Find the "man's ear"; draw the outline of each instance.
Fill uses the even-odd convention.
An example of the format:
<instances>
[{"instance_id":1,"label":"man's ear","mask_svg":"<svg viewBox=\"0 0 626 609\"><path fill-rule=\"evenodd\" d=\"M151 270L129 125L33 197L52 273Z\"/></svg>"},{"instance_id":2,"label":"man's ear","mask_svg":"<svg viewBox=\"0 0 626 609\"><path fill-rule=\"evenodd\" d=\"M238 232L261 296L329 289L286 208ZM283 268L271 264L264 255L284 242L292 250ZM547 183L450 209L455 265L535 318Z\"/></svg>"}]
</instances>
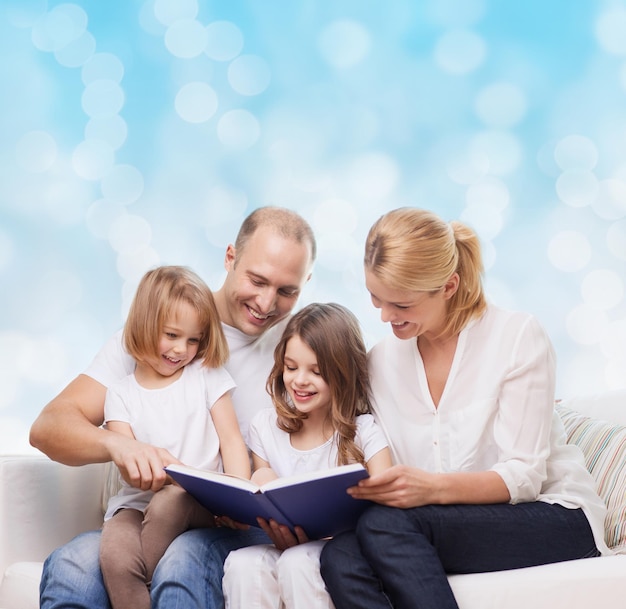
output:
<instances>
[{"instance_id":1,"label":"man's ear","mask_svg":"<svg viewBox=\"0 0 626 609\"><path fill-rule=\"evenodd\" d=\"M224 262L224 267L227 272L230 272L234 267L236 256L236 250L233 244L229 244L226 250Z\"/></svg>"},{"instance_id":2,"label":"man's ear","mask_svg":"<svg viewBox=\"0 0 626 609\"><path fill-rule=\"evenodd\" d=\"M460 279L459 275L455 271L450 277L443 287L444 297L446 300L451 298L457 291L459 287L460 283Z\"/></svg>"}]
</instances>

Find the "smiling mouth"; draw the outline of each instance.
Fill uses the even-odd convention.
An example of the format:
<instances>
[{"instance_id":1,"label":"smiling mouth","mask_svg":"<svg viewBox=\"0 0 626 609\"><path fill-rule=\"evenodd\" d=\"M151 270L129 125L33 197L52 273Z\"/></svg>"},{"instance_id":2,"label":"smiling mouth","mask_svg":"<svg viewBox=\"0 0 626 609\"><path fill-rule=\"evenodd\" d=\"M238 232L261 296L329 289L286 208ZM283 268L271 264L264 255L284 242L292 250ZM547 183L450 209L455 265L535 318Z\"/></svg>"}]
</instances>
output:
<instances>
[{"instance_id":1,"label":"smiling mouth","mask_svg":"<svg viewBox=\"0 0 626 609\"><path fill-rule=\"evenodd\" d=\"M167 361L173 364L178 364L183 360L179 359L175 359L165 355L163 355L163 358Z\"/></svg>"},{"instance_id":2,"label":"smiling mouth","mask_svg":"<svg viewBox=\"0 0 626 609\"><path fill-rule=\"evenodd\" d=\"M252 308L248 305L246 305L246 307L251 316L255 319L259 321L265 321L274 316L271 314L264 315Z\"/></svg>"}]
</instances>

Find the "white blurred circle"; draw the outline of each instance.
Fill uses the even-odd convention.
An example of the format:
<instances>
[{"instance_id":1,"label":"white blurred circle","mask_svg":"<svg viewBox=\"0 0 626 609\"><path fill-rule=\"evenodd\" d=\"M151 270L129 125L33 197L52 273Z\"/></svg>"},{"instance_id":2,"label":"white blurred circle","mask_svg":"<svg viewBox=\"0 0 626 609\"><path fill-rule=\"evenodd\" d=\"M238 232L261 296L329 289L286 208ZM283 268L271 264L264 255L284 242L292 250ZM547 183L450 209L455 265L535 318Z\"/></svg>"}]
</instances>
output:
<instances>
[{"instance_id":1,"label":"white blurred circle","mask_svg":"<svg viewBox=\"0 0 626 609\"><path fill-rule=\"evenodd\" d=\"M470 144L471 154L481 158L487 158L489 161L490 173L497 175L505 175L513 172L518 168L522 160L522 147L517 137L510 132L502 131L487 131L476 134L472 139Z\"/></svg>"},{"instance_id":2,"label":"white blurred circle","mask_svg":"<svg viewBox=\"0 0 626 609\"><path fill-rule=\"evenodd\" d=\"M107 175L102 178L101 185L102 193L104 198L127 205L132 203L140 197L143 191L144 185L144 181L143 176L137 168L131 165L115 165Z\"/></svg>"},{"instance_id":3,"label":"white blurred circle","mask_svg":"<svg viewBox=\"0 0 626 609\"><path fill-rule=\"evenodd\" d=\"M505 183L496 178L488 178L468 186L465 198L468 206L486 206L497 211L502 211L507 208L510 203L510 193Z\"/></svg>"},{"instance_id":4,"label":"white blurred circle","mask_svg":"<svg viewBox=\"0 0 626 609\"><path fill-rule=\"evenodd\" d=\"M555 234L550 240L548 247L548 257L552 265L560 271L569 272L574 272L582 269L588 264L591 258L591 246L587 238L584 234L574 231L566 230Z\"/></svg>"},{"instance_id":5,"label":"white blurred circle","mask_svg":"<svg viewBox=\"0 0 626 609\"><path fill-rule=\"evenodd\" d=\"M165 45L169 52L176 57L187 59L193 58L198 56L204 52L208 40L206 28L201 23L194 19L181 19L172 23L168 28L165 35Z\"/></svg>"},{"instance_id":6,"label":"white blurred circle","mask_svg":"<svg viewBox=\"0 0 626 609\"><path fill-rule=\"evenodd\" d=\"M217 133L219 139L225 147L235 150L245 150L250 148L256 143L260 136L261 130L257 119L248 110L236 109L225 113L220 119L217 126Z\"/></svg>"},{"instance_id":7,"label":"white blurred circle","mask_svg":"<svg viewBox=\"0 0 626 609\"><path fill-rule=\"evenodd\" d=\"M604 9L597 18L595 25L595 35L600 45L606 52L616 55L626 55L626 10L623 6L615 5Z\"/></svg>"},{"instance_id":8,"label":"white blurred circle","mask_svg":"<svg viewBox=\"0 0 626 609\"><path fill-rule=\"evenodd\" d=\"M104 199L100 199L91 204L85 215L85 221L88 229L94 236L100 239L108 239L113 223L117 221L119 217L126 214L126 208L121 203Z\"/></svg>"},{"instance_id":9,"label":"white blurred circle","mask_svg":"<svg viewBox=\"0 0 626 609\"><path fill-rule=\"evenodd\" d=\"M463 74L471 72L476 69L484 62L486 55L486 45L482 37L470 30L459 29L446 32L437 42L434 53L435 62L443 71L455 74Z\"/></svg>"},{"instance_id":10,"label":"white blurred circle","mask_svg":"<svg viewBox=\"0 0 626 609\"><path fill-rule=\"evenodd\" d=\"M351 203L343 199L333 197L323 201L316 207L313 218L313 227L315 234L321 236L327 233L334 233L341 231L347 235L352 233L356 229L358 222L358 214L355 206Z\"/></svg>"},{"instance_id":11,"label":"white blurred circle","mask_svg":"<svg viewBox=\"0 0 626 609\"><path fill-rule=\"evenodd\" d=\"M490 164L489 159L486 155L480 152L467 150L463 151L453 150L446 165L447 175L454 181L460 184L465 185L471 184L485 177L488 173Z\"/></svg>"},{"instance_id":12,"label":"white blurred circle","mask_svg":"<svg viewBox=\"0 0 626 609\"><path fill-rule=\"evenodd\" d=\"M60 65L70 68L76 68L84 65L94 54L96 47L96 40L90 32L83 32L83 34L60 49L54 52L55 58Z\"/></svg>"},{"instance_id":13,"label":"white blurred circle","mask_svg":"<svg viewBox=\"0 0 626 609\"><path fill-rule=\"evenodd\" d=\"M50 52L58 51L80 37L86 31L88 20L86 12L76 4L64 3L56 6L40 17L33 26L31 33L31 39L35 47L41 51Z\"/></svg>"},{"instance_id":14,"label":"white blurred circle","mask_svg":"<svg viewBox=\"0 0 626 609\"><path fill-rule=\"evenodd\" d=\"M621 277L616 273L610 270L603 269L599 269L590 272L585 276L582 282L581 287L582 296L585 303L596 308L605 310L613 308L623 300L624 296L624 283Z\"/></svg>"},{"instance_id":15,"label":"white blurred circle","mask_svg":"<svg viewBox=\"0 0 626 609\"><path fill-rule=\"evenodd\" d=\"M52 167L57 158L58 152L56 142L52 136L47 132L43 131L30 131L20 138L16 146L16 160L19 166L33 173L41 173L46 171Z\"/></svg>"},{"instance_id":16,"label":"white blurred circle","mask_svg":"<svg viewBox=\"0 0 626 609\"><path fill-rule=\"evenodd\" d=\"M218 98L214 89L206 83L197 81L183 85L176 96L175 103L176 110L180 117L187 122L192 123L202 123L208 121L216 113L218 106Z\"/></svg>"},{"instance_id":17,"label":"white blurred circle","mask_svg":"<svg viewBox=\"0 0 626 609\"><path fill-rule=\"evenodd\" d=\"M207 33L207 42L205 52L208 57L216 61L229 61L238 55L244 47L244 40L242 32L234 23L227 21L216 21L211 23L206 27Z\"/></svg>"},{"instance_id":18,"label":"white blurred circle","mask_svg":"<svg viewBox=\"0 0 626 609\"><path fill-rule=\"evenodd\" d=\"M606 179L599 182L595 197L591 204L593 211L600 217L607 220L616 220L626 217L626 183L617 179Z\"/></svg>"},{"instance_id":19,"label":"white blurred circle","mask_svg":"<svg viewBox=\"0 0 626 609\"><path fill-rule=\"evenodd\" d=\"M101 52L93 54L83 66L81 72L82 81L86 85L99 80L112 81L116 83L120 83L124 75L124 66L119 58L111 53Z\"/></svg>"},{"instance_id":20,"label":"white blurred circle","mask_svg":"<svg viewBox=\"0 0 626 609\"><path fill-rule=\"evenodd\" d=\"M567 332L574 341L580 344L587 345L592 345L600 343L606 335L609 324L608 317L604 311L588 305L584 303L574 308L566 317L566 324Z\"/></svg>"},{"instance_id":21,"label":"white blurred circle","mask_svg":"<svg viewBox=\"0 0 626 609\"><path fill-rule=\"evenodd\" d=\"M524 93L516 84L503 82L484 87L479 93L475 102L476 113L482 122L489 127L502 128L512 127L521 121L527 112L527 101Z\"/></svg>"},{"instance_id":22,"label":"white blurred circle","mask_svg":"<svg viewBox=\"0 0 626 609\"><path fill-rule=\"evenodd\" d=\"M88 180L95 180L100 179L106 175L112 168L114 161L114 152L110 145L106 142L99 140L83 140L75 149L72 155L72 166L75 172L81 177Z\"/></svg>"},{"instance_id":23,"label":"white blurred circle","mask_svg":"<svg viewBox=\"0 0 626 609\"><path fill-rule=\"evenodd\" d=\"M390 195L396 187L400 172L394 159L386 154L378 153L367 153L357 157L348 168L346 178L352 190L357 197L372 199L384 198Z\"/></svg>"},{"instance_id":24,"label":"white blurred circle","mask_svg":"<svg viewBox=\"0 0 626 609\"><path fill-rule=\"evenodd\" d=\"M592 171L597 164L599 155L595 143L589 138L579 135L570 135L558 141L554 150L554 157L559 167L563 170L575 170Z\"/></svg>"},{"instance_id":25,"label":"white blurred circle","mask_svg":"<svg viewBox=\"0 0 626 609\"><path fill-rule=\"evenodd\" d=\"M109 144L113 150L119 149L126 142L128 130L125 120L118 114L99 118L91 118L85 127L85 140L94 139L104 141Z\"/></svg>"},{"instance_id":26,"label":"white blurred circle","mask_svg":"<svg viewBox=\"0 0 626 609\"><path fill-rule=\"evenodd\" d=\"M228 68L228 81L233 90L242 95L251 96L257 95L263 92L269 85L271 76L269 67L266 61L255 55L241 55L232 61Z\"/></svg>"},{"instance_id":27,"label":"white blurred circle","mask_svg":"<svg viewBox=\"0 0 626 609\"><path fill-rule=\"evenodd\" d=\"M149 270L159 265L161 262L159 255L152 247L147 246L138 247L132 251L124 251L119 253L116 266L119 274L125 281L129 281L136 285L144 274ZM124 317L126 317L132 296L131 299L124 303L125 313Z\"/></svg>"},{"instance_id":28,"label":"white blurred circle","mask_svg":"<svg viewBox=\"0 0 626 609\"><path fill-rule=\"evenodd\" d=\"M598 191L598 181L593 171L574 169L563 171L556 181L556 191L561 201L572 207L578 208L590 205L594 200Z\"/></svg>"},{"instance_id":29,"label":"white blurred circle","mask_svg":"<svg viewBox=\"0 0 626 609\"><path fill-rule=\"evenodd\" d=\"M128 214L123 214L114 219L111 224L108 237L111 247L117 252L121 254L129 254L133 255L148 247L152 238L152 229L149 223L141 216Z\"/></svg>"},{"instance_id":30,"label":"white blurred circle","mask_svg":"<svg viewBox=\"0 0 626 609\"><path fill-rule=\"evenodd\" d=\"M154 14L159 22L167 26L172 25L175 21L183 19L195 19L199 9L197 0L154 0Z\"/></svg>"},{"instance_id":31,"label":"white blurred circle","mask_svg":"<svg viewBox=\"0 0 626 609\"><path fill-rule=\"evenodd\" d=\"M612 223L607 232L606 242L609 250L617 259L626 261L626 220L620 220Z\"/></svg>"},{"instance_id":32,"label":"white blurred circle","mask_svg":"<svg viewBox=\"0 0 626 609\"><path fill-rule=\"evenodd\" d=\"M119 113L124 104L125 98L124 93L121 87L116 81L99 79L91 82L84 89L81 100L83 109L88 116L92 118L105 118L113 116Z\"/></svg>"},{"instance_id":33,"label":"white blurred circle","mask_svg":"<svg viewBox=\"0 0 626 609\"><path fill-rule=\"evenodd\" d=\"M503 225L503 219L500 211L488 202L482 202L469 205L464 208L460 215L460 220L465 223L473 227L482 240L490 240L494 238L501 232Z\"/></svg>"},{"instance_id":34,"label":"white blurred circle","mask_svg":"<svg viewBox=\"0 0 626 609\"><path fill-rule=\"evenodd\" d=\"M362 61L369 53L371 45L371 39L368 30L361 24L352 20L337 20L324 27L318 37L318 47L323 58L334 68L343 69L353 67Z\"/></svg>"}]
</instances>

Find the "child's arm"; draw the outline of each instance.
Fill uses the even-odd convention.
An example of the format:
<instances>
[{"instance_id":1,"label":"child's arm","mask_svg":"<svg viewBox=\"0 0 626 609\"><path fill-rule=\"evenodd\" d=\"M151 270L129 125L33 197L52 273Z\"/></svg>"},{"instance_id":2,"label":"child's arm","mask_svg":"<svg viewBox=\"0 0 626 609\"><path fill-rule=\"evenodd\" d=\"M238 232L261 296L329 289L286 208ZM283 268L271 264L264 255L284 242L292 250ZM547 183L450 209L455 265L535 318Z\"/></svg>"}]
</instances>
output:
<instances>
[{"instance_id":1,"label":"child's arm","mask_svg":"<svg viewBox=\"0 0 626 609\"><path fill-rule=\"evenodd\" d=\"M220 452L225 473L249 479L251 475L250 462L247 449L241 433L233 405L229 394L225 394L215 402L210 411L220 442Z\"/></svg>"},{"instance_id":2,"label":"child's arm","mask_svg":"<svg viewBox=\"0 0 626 609\"><path fill-rule=\"evenodd\" d=\"M385 447L373 455L366 464L366 467L370 476L377 474L392 466L392 461L390 451L388 447Z\"/></svg>"},{"instance_id":3,"label":"child's arm","mask_svg":"<svg viewBox=\"0 0 626 609\"><path fill-rule=\"evenodd\" d=\"M252 481L259 485L259 486L265 483L278 478L275 472L270 468L269 463L257 455L256 453L252 452L252 460L253 468Z\"/></svg>"}]
</instances>

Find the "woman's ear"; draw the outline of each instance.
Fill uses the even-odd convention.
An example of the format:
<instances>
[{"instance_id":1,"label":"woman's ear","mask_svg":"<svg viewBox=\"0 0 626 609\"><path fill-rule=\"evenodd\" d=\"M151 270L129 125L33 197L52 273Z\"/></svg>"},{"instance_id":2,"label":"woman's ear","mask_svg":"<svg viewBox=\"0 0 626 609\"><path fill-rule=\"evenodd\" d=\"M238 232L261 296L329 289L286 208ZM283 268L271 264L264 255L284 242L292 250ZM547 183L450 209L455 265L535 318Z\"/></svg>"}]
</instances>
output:
<instances>
[{"instance_id":1,"label":"woman's ear","mask_svg":"<svg viewBox=\"0 0 626 609\"><path fill-rule=\"evenodd\" d=\"M459 275L455 271L444 285L442 289L444 294L444 299L448 300L456 293L459 287L460 283L460 279Z\"/></svg>"}]
</instances>

